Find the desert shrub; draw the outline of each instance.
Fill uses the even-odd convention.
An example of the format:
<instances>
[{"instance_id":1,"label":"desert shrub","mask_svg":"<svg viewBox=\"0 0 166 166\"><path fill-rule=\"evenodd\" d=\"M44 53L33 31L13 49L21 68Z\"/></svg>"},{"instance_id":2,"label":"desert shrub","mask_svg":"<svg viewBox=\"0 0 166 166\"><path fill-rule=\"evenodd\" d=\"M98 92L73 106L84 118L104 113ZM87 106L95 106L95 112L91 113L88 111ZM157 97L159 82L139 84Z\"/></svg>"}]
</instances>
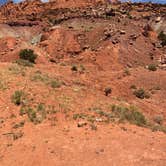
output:
<instances>
[{"instance_id":1,"label":"desert shrub","mask_svg":"<svg viewBox=\"0 0 166 166\"><path fill-rule=\"evenodd\" d=\"M36 111L34 109L30 108L28 108L27 113L28 117L30 121L35 123L36 122L37 114L36 116Z\"/></svg>"},{"instance_id":2,"label":"desert shrub","mask_svg":"<svg viewBox=\"0 0 166 166\"><path fill-rule=\"evenodd\" d=\"M31 107L27 105L25 107L25 105L20 108L20 113L21 117L23 115L27 115L29 120L35 124L41 123L46 117L47 112L46 109L45 105L41 103L39 104L35 107Z\"/></svg>"},{"instance_id":3,"label":"desert shrub","mask_svg":"<svg viewBox=\"0 0 166 166\"><path fill-rule=\"evenodd\" d=\"M82 113L78 114L74 114L73 117L74 120L81 119L85 119L86 115Z\"/></svg>"},{"instance_id":4,"label":"desert shrub","mask_svg":"<svg viewBox=\"0 0 166 166\"><path fill-rule=\"evenodd\" d=\"M46 85L48 85L52 87L53 88L59 88L65 83L57 78L52 78L47 75L49 74L44 74L39 71L36 71L34 75L32 75L30 79L32 80L30 81L40 81L44 83Z\"/></svg>"},{"instance_id":5,"label":"desert shrub","mask_svg":"<svg viewBox=\"0 0 166 166\"><path fill-rule=\"evenodd\" d=\"M16 129L24 126L25 122L26 121L21 121L21 122L14 125L13 128Z\"/></svg>"},{"instance_id":6,"label":"desert shrub","mask_svg":"<svg viewBox=\"0 0 166 166\"><path fill-rule=\"evenodd\" d=\"M85 71L86 70L85 66L81 64L80 67L80 71Z\"/></svg>"},{"instance_id":7,"label":"desert shrub","mask_svg":"<svg viewBox=\"0 0 166 166\"><path fill-rule=\"evenodd\" d=\"M150 98L149 94L142 88L139 89L134 91L133 94L138 98L142 99L146 98Z\"/></svg>"},{"instance_id":8,"label":"desert shrub","mask_svg":"<svg viewBox=\"0 0 166 166\"><path fill-rule=\"evenodd\" d=\"M146 124L146 119L144 115L140 112L135 107L131 106L129 108L127 107L115 105L112 106L112 111L119 120L120 122L125 121L127 121L133 124L135 124L139 126L145 126Z\"/></svg>"},{"instance_id":9,"label":"desert shrub","mask_svg":"<svg viewBox=\"0 0 166 166\"><path fill-rule=\"evenodd\" d=\"M32 63L35 63L35 61L37 57L37 56L32 49L24 49L20 51L19 55L20 59L26 60Z\"/></svg>"},{"instance_id":10,"label":"desert shrub","mask_svg":"<svg viewBox=\"0 0 166 166\"><path fill-rule=\"evenodd\" d=\"M55 80L51 80L50 84L52 88L60 88L62 83L60 81L53 79Z\"/></svg>"},{"instance_id":11,"label":"desert shrub","mask_svg":"<svg viewBox=\"0 0 166 166\"><path fill-rule=\"evenodd\" d=\"M157 66L154 64L150 64L149 66L148 64L148 69L151 71L156 71L157 70Z\"/></svg>"},{"instance_id":12,"label":"desert shrub","mask_svg":"<svg viewBox=\"0 0 166 166\"><path fill-rule=\"evenodd\" d=\"M161 40L161 45L164 46L166 45L166 34L162 31L161 31L158 36L158 39Z\"/></svg>"},{"instance_id":13,"label":"desert shrub","mask_svg":"<svg viewBox=\"0 0 166 166\"><path fill-rule=\"evenodd\" d=\"M45 105L41 103L39 103L37 107L37 111L44 111L45 109Z\"/></svg>"},{"instance_id":14,"label":"desert shrub","mask_svg":"<svg viewBox=\"0 0 166 166\"><path fill-rule=\"evenodd\" d=\"M25 76L26 74L26 68L25 68L22 66L15 64L11 64L13 65L9 66L8 70L9 70L11 74L18 75L20 75Z\"/></svg>"},{"instance_id":15,"label":"desert shrub","mask_svg":"<svg viewBox=\"0 0 166 166\"><path fill-rule=\"evenodd\" d=\"M160 131L166 133L166 126L159 125L155 125L151 127L151 128L153 132L158 131Z\"/></svg>"},{"instance_id":16,"label":"desert shrub","mask_svg":"<svg viewBox=\"0 0 166 166\"><path fill-rule=\"evenodd\" d=\"M22 59L17 59L19 60L14 61L19 65L27 67L33 67L33 63L30 62L30 61Z\"/></svg>"},{"instance_id":17,"label":"desert shrub","mask_svg":"<svg viewBox=\"0 0 166 166\"><path fill-rule=\"evenodd\" d=\"M40 81L46 84L49 84L50 80L50 77L46 74L41 73L41 71L36 71L34 75L31 76L31 81Z\"/></svg>"},{"instance_id":18,"label":"desert shrub","mask_svg":"<svg viewBox=\"0 0 166 166\"><path fill-rule=\"evenodd\" d=\"M20 113L19 113L21 116L27 113L27 108L24 106L23 105L20 109Z\"/></svg>"},{"instance_id":19,"label":"desert shrub","mask_svg":"<svg viewBox=\"0 0 166 166\"><path fill-rule=\"evenodd\" d=\"M104 90L105 96L107 96L112 93L112 89L110 87L106 87Z\"/></svg>"},{"instance_id":20,"label":"desert shrub","mask_svg":"<svg viewBox=\"0 0 166 166\"><path fill-rule=\"evenodd\" d=\"M16 140L22 137L23 136L23 132L19 131L21 132L15 133L12 134L13 138L13 140Z\"/></svg>"},{"instance_id":21,"label":"desert shrub","mask_svg":"<svg viewBox=\"0 0 166 166\"><path fill-rule=\"evenodd\" d=\"M0 80L0 90L6 90L8 88L6 82L5 82L2 80L4 79Z\"/></svg>"},{"instance_id":22,"label":"desert shrub","mask_svg":"<svg viewBox=\"0 0 166 166\"><path fill-rule=\"evenodd\" d=\"M46 109L44 104L40 103L36 108L27 107L26 113L27 113L29 120L35 124L38 124L42 122L46 117Z\"/></svg>"},{"instance_id":23,"label":"desert shrub","mask_svg":"<svg viewBox=\"0 0 166 166\"><path fill-rule=\"evenodd\" d=\"M16 90L12 96L12 102L16 105L20 105L22 103L24 96L24 92L20 90L17 90L17 92Z\"/></svg>"},{"instance_id":24,"label":"desert shrub","mask_svg":"<svg viewBox=\"0 0 166 166\"><path fill-rule=\"evenodd\" d=\"M131 84L130 89L137 89L136 85L132 85Z\"/></svg>"},{"instance_id":25,"label":"desert shrub","mask_svg":"<svg viewBox=\"0 0 166 166\"><path fill-rule=\"evenodd\" d=\"M71 68L72 71L78 71L78 69L76 65L73 65Z\"/></svg>"},{"instance_id":26,"label":"desert shrub","mask_svg":"<svg viewBox=\"0 0 166 166\"><path fill-rule=\"evenodd\" d=\"M161 125L162 124L164 119L163 116L155 116L153 120L155 120L153 121Z\"/></svg>"},{"instance_id":27,"label":"desert shrub","mask_svg":"<svg viewBox=\"0 0 166 166\"><path fill-rule=\"evenodd\" d=\"M126 76L129 75L127 76L131 75L130 70L127 68L125 68L124 73Z\"/></svg>"}]
</instances>

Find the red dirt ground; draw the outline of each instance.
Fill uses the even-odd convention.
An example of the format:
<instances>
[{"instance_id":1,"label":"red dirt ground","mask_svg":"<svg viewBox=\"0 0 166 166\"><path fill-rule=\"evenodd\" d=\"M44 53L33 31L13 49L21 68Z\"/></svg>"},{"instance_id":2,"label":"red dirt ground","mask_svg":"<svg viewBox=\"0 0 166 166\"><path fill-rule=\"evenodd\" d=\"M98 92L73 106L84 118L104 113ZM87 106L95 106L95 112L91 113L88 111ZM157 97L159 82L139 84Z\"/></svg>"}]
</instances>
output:
<instances>
[{"instance_id":1,"label":"red dirt ground","mask_svg":"<svg viewBox=\"0 0 166 166\"><path fill-rule=\"evenodd\" d=\"M166 47L161 45L157 36L160 32L165 30L166 20L165 13L166 9L164 5L120 3L110 4L105 1L70 1L43 3L39 1L25 2L18 4L9 3L0 8L0 102L0 166L46 166L73 166L77 165L82 166L166 166L166 161L166 86ZM38 56L32 68L18 63L20 49L33 49ZM122 113L127 108L131 113L135 111L145 117L146 123L139 125L137 119L131 120ZM149 98L139 99L132 93L142 87L148 93ZM17 91L23 91L20 105L14 104L12 95ZM156 64L157 71L150 71L147 67L151 64ZM115 115L113 108L115 105L122 110ZM112 90L107 96L105 92L107 88ZM26 109L25 115L20 114L22 109ZM35 111L35 115L30 113Z\"/></svg>"}]
</instances>

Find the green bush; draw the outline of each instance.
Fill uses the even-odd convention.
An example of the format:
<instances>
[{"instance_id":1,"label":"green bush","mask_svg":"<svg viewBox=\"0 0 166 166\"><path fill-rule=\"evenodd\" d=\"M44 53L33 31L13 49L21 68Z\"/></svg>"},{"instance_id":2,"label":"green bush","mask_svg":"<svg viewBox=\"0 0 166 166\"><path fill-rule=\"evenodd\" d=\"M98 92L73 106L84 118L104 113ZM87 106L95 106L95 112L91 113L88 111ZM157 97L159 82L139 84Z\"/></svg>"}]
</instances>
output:
<instances>
[{"instance_id":1,"label":"green bush","mask_svg":"<svg viewBox=\"0 0 166 166\"><path fill-rule=\"evenodd\" d=\"M146 119L145 117L141 112L137 111L137 109L135 107L131 106L129 108L127 107L115 105L112 106L112 111L119 120L120 122L125 121L127 121L133 124L135 124L139 126L145 126L146 124Z\"/></svg>"},{"instance_id":2,"label":"green bush","mask_svg":"<svg viewBox=\"0 0 166 166\"><path fill-rule=\"evenodd\" d=\"M37 115L36 116L36 111L34 109L30 108L28 108L27 112L29 120L34 123L36 123Z\"/></svg>"},{"instance_id":3,"label":"green bush","mask_svg":"<svg viewBox=\"0 0 166 166\"><path fill-rule=\"evenodd\" d=\"M35 124L38 124L42 122L46 117L46 115L45 106L40 104L37 108L38 109L28 108L27 113L29 120Z\"/></svg>"},{"instance_id":4,"label":"green bush","mask_svg":"<svg viewBox=\"0 0 166 166\"><path fill-rule=\"evenodd\" d=\"M46 118L46 114L47 114L45 105L41 103L40 103L36 106L38 107L32 107L34 108L27 106L22 106L20 110L20 114L21 116L26 115L27 115L29 120L35 124L39 124L40 123Z\"/></svg>"},{"instance_id":5,"label":"green bush","mask_svg":"<svg viewBox=\"0 0 166 166\"><path fill-rule=\"evenodd\" d=\"M163 125L162 124L164 120L163 116L155 116L153 120L154 120L154 122L158 123L159 125Z\"/></svg>"},{"instance_id":6,"label":"green bush","mask_svg":"<svg viewBox=\"0 0 166 166\"><path fill-rule=\"evenodd\" d=\"M56 80L52 80L50 83L52 88L60 88L62 84L60 81Z\"/></svg>"},{"instance_id":7,"label":"green bush","mask_svg":"<svg viewBox=\"0 0 166 166\"><path fill-rule=\"evenodd\" d=\"M27 108L24 106L23 105L20 109L20 113L18 113L22 116L27 113Z\"/></svg>"},{"instance_id":8,"label":"green bush","mask_svg":"<svg viewBox=\"0 0 166 166\"><path fill-rule=\"evenodd\" d=\"M157 70L157 66L154 64L150 64L148 67L149 70L152 71L156 71Z\"/></svg>"},{"instance_id":9,"label":"green bush","mask_svg":"<svg viewBox=\"0 0 166 166\"><path fill-rule=\"evenodd\" d=\"M35 61L37 57L37 56L32 49L24 49L20 51L19 55L20 59L26 60L32 63L35 63Z\"/></svg>"},{"instance_id":10,"label":"green bush","mask_svg":"<svg viewBox=\"0 0 166 166\"><path fill-rule=\"evenodd\" d=\"M166 126L159 125L155 125L151 127L151 128L153 132L158 131L160 131L166 133Z\"/></svg>"},{"instance_id":11,"label":"green bush","mask_svg":"<svg viewBox=\"0 0 166 166\"><path fill-rule=\"evenodd\" d=\"M17 105L20 105L22 103L24 96L24 92L19 90L17 90L17 92L16 90L12 96L12 102Z\"/></svg>"}]
</instances>

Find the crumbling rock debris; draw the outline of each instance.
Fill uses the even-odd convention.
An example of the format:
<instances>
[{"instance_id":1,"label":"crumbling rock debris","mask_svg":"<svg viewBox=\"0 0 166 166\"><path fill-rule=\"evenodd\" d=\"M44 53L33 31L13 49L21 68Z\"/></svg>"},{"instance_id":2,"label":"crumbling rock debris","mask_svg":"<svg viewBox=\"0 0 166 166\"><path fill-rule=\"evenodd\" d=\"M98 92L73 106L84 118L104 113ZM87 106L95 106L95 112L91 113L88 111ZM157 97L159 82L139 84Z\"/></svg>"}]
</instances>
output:
<instances>
[{"instance_id":1,"label":"crumbling rock debris","mask_svg":"<svg viewBox=\"0 0 166 166\"><path fill-rule=\"evenodd\" d=\"M158 40L155 44L155 47L158 48L162 48L161 42L159 41Z\"/></svg>"},{"instance_id":2,"label":"crumbling rock debris","mask_svg":"<svg viewBox=\"0 0 166 166\"><path fill-rule=\"evenodd\" d=\"M117 44L121 41L117 38L114 38L112 41L113 44Z\"/></svg>"},{"instance_id":3,"label":"crumbling rock debris","mask_svg":"<svg viewBox=\"0 0 166 166\"><path fill-rule=\"evenodd\" d=\"M166 64L166 54L164 55L162 55L159 61L161 64Z\"/></svg>"},{"instance_id":4,"label":"crumbling rock debris","mask_svg":"<svg viewBox=\"0 0 166 166\"><path fill-rule=\"evenodd\" d=\"M81 122L78 122L77 126L79 127L83 127L83 126L87 125L87 122L83 121L79 121Z\"/></svg>"},{"instance_id":5,"label":"crumbling rock debris","mask_svg":"<svg viewBox=\"0 0 166 166\"><path fill-rule=\"evenodd\" d=\"M111 37L113 32L111 28L106 28L105 27L104 32L105 39L107 39Z\"/></svg>"},{"instance_id":6,"label":"crumbling rock debris","mask_svg":"<svg viewBox=\"0 0 166 166\"><path fill-rule=\"evenodd\" d=\"M129 40L130 39L133 41L135 41L138 37L140 35L132 34L129 36Z\"/></svg>"},{"instance_id":7,"label":"crumbling rock debris","mask_svg":"<svg viewBox=\"0 0 166 166\"><path fill-rule=\"evenodd\" d=\"M145 26L144 26L142 34L146 37L150 36L149 35L149 31L152 31L152 29L150 25L148 24Z\"/></svg>"},{"instance_id":8,"label":"crumbling rock debris","mask_svg":"<svg viewBox=\"0 0 166 166\"><path fill-rule=\"evenodd\" d=\"M120 34L123 35L127 33L123 30L120 30Z\"/></svg>"},{"instance_id":9,"label":"crumbling rock debris","mask_svg":"<svg viewBox=\"0 0 166 166\"><path fill-rule=\"evenodd\" d=\"M155 21L157 22L155 23L157 23L161 21L161 17L157 17Z\"/></svg>"}]
</instances>

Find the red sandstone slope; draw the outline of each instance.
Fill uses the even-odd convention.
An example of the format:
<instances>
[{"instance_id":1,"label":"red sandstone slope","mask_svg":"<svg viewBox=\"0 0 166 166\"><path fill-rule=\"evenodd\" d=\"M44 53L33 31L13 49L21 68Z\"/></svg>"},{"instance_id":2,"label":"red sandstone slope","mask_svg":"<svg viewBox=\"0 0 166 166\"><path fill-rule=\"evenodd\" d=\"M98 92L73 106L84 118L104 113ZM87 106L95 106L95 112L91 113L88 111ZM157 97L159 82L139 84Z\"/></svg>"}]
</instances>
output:
<instances>
[{"instance_id":1,"label":"red sandstone slope","mask_svg":"<svg viewBox=\"0 0 166 166\"><path fill-rule=\"evenodd\" d=\"M149 4L133 4L129 3L119 4L111 4L92 1L74 1L70 0L66 2L58 1L43 4L39 1L28 1L17 4L10 3L0 8L0 49L0 121L0 165L7 166L11 165L18 166L22 165L29 166L70 166L77 165L84 166L93 165L98 166L102 165L135 166L166 166L166 160L166 133L166 96L166 75L165 71L166 59L165 55L166 49L158 38L158 34L165 29L165 6ZM20 49L32 49L38 56L34 65L19 59ZM135 92L143 88L143 98L137 96Z\"/></svg>"}]
</instances>

